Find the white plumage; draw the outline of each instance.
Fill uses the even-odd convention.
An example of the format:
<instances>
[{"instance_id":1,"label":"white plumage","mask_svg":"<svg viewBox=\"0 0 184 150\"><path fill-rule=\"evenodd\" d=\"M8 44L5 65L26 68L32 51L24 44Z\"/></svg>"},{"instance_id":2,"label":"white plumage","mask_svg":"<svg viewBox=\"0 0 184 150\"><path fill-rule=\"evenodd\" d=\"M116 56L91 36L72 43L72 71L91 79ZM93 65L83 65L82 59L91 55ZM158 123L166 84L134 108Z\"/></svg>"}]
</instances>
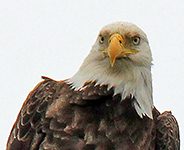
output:
<instances>
[{"instance_id":1,"label":"white plumage","mask_svg":"<svg viewBox=\"0 0 184 150\"><path fill-rule=\"evenodd\" d=\"M76 74L71 78L67 81L72 84L73 88L76 90L81 90L84 88L84 84L87 82L95 81L97 86L98 84L103 85L108 85L108 88L114 87L114 95L121 93L122 97L122 100L129 96L135 97L136 101L134 102L134 106L137 112L141 118L146 115L152 119L152 109L153 105L152 94L152 80L151 73L152 57L151 52L146 35L142 30L135 25L131 23L125 22L114 22L102 28L97 39L92 48L89 54L85 59L82 65ZM134 50L134 49L138 50L138 53L129 55L125 58L116 59L114 66L112 67L110 62L109 57L106 53L102 53L108 48L109 44L108 40L110 36L118 33L123 37L127 39L124 47ZM132 44L131 38L137 36L140 38L140 43L137 45ZM103 45L100 41L102 36L105 37Z\"/></svg>"}]
</instances>

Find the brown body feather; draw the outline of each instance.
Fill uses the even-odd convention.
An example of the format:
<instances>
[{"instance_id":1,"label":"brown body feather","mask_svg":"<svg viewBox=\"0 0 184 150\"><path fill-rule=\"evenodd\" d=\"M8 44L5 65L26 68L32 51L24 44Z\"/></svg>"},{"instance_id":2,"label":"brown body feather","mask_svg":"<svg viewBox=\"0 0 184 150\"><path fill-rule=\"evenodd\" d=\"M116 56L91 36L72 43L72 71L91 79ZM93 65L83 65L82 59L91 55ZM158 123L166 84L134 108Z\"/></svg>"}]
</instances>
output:
<instances>
[{"instance_id":1,"label":"brown body feather","mask_svg":"<svg viewBox=\"0 0 184 150\"><path fill-rule=\"evenodd\" d=\"M63 81L58 82L47 78L45 80L38 85L28 96L20 112L9 137L7 145L7 150L67 150L162 150L179 150L179 131L177 123L173 115L169 111L161 114L154 108L153 111L153 120L147 117L140 118L131 104L134 99L127 98L122 101L120 95L113 96L113 88L107 91L107 86L94 86L96 83L88 83L82 91L73 91L70 86Z\"/></svg>"}]
</instances>

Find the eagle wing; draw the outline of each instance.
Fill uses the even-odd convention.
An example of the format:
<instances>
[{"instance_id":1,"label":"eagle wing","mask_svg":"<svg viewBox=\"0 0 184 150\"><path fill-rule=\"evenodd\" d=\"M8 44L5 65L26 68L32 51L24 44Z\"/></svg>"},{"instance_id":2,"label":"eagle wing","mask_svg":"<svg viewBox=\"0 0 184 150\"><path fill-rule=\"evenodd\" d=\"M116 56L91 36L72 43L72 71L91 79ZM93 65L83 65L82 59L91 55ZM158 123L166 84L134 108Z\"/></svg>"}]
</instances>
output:
<instances>
[{"instance_id":1,"label":"eagle wing","mask_svg":"<svg viewBox=\"0 0 184 150\"><path fill-rule=\"evenodd\" d=\"M7 146L7 150L19 150L19 149L23 150L34 149L38 149L40 144L43 140L45 138L45 134L42 129L42 128L45 123L46 125L49 120L45 118L45 114L48 106L53 100L53 96L56 92L56 85L57 87L56 81L47 79L46 79L42 82L41 82L31 91L23 105L19 113L16 121L11 131L8 141Z\"/></svg>"},{"instance_id":2,"label":"eagle wing","mask_svg":"<svg viewBox=\"0 0 184 150\"><path fill-rule=\"evenodd\" d=\"M63 81L55 81L49 78L44 77L44 81L39 83L30 93L24 103L19 113L16 121L11 131L7 144L7 150L25 150L32 149L30 150L45 149L52 150L59 149L66 150L70 149L74 150L87 149L94 149L94 145L85 142L84 138L84 134L86 134L85 137L89 141L97 141L100 139L90 139L92 132L96 131L97 127L96 122L99 122L99 118L95 113L100 111L90 107L92 103L93 107L98 103L104 100L98 99L102 95L105 96L105 101L109 94L112 98L112 90L106 90L107 86L104 87L94 86L95 83L86 85L86 89L83 91L79 91L77 92L71 89L70 85ZM90 126L90 122L94 122L94 125ZM81 106L84 109L81 112ZM97 101L93 99L97 99L100 101ZM84 131L84 127L86 130ZM99 88L101 91L100 93Z\"/></svg>"},{"instance_id":3,"label":"eagle wing","mask_svg":"<svg viewBox=\"0 0 184 150\"><path fill-rule=\"evenodd\" d=\"M157 136L156 141L157 145L156 146L156 150L179 150L180 148L179 128L178 124L175 118L170 111L165 111L164 113L160 114L157 118L157 124L156 122L157 128Z\"/></svg>"}]
</instances>

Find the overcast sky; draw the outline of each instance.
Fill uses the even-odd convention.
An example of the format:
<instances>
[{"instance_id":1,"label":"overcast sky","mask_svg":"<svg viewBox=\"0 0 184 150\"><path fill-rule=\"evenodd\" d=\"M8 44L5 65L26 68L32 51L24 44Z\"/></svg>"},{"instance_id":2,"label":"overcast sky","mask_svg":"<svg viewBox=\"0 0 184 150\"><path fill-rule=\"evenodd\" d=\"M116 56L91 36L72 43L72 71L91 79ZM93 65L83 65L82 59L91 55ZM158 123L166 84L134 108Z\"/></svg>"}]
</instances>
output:
<instances>
[{"instance_id":1,"label":"overcast sky","mask_svg":"<svg viewBox=\"0 0 184 150\"><path fill-rule=\"evenodd\" d=\"M184 15L184 0L171 1L167 0L154 0L154 2L150 0L105 0L101 1L89 0L28 0L0 0L0 104L0 148L5 149L6 142L11 129L15 121L21 107L28 94L41 79L42 75L50 77L57 80L65 79L70 77L77 71L83 60L88 53L97 36L100 29L107 24L116 21L128 21L134 23L144 30L148 37L154 60L152 69L153 79L153 91L154 104L159 111L171 110L178 121L180 127L181 141L184 141L184 100L183 96L184 90ZM184 146L182 142L181 150Z\"/></svg>"}]
</instances>

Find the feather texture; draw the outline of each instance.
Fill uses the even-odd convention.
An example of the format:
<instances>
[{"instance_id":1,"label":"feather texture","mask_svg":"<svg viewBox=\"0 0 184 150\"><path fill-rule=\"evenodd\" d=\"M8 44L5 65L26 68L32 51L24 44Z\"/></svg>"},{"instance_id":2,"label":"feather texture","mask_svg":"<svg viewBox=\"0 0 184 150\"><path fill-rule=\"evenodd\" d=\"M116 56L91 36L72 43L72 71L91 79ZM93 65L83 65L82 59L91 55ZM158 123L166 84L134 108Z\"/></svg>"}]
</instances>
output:
<instances>
[{"instance_id":1,"label":"feather texture","mask_svg":"<svg viewBox=\"0 0 184 150\"><path fill-rule=\"evenodd\" d=\"M132 106L135 99L128 98L121 102L121 94L114 95L114 89L107 90L107 85L99 86L95 86L95 83L88 83L84 91L76 91L63 81L58 82L47 78L45 80L38 85L29 95L22 108L11 132L7 146L7 150L17 150L21 149L23 150L32 149L49 150L91 150L127 150L131 149L140 150L153 150L158 149L164 146L168 148L170 146L178 148L179 140L177 123L173 116L169 113L160 114L154 107L153 112L153 119L146 117L140 118ZM169 135L170 140L166 141Z\"/></svg>"}]
</instances>

